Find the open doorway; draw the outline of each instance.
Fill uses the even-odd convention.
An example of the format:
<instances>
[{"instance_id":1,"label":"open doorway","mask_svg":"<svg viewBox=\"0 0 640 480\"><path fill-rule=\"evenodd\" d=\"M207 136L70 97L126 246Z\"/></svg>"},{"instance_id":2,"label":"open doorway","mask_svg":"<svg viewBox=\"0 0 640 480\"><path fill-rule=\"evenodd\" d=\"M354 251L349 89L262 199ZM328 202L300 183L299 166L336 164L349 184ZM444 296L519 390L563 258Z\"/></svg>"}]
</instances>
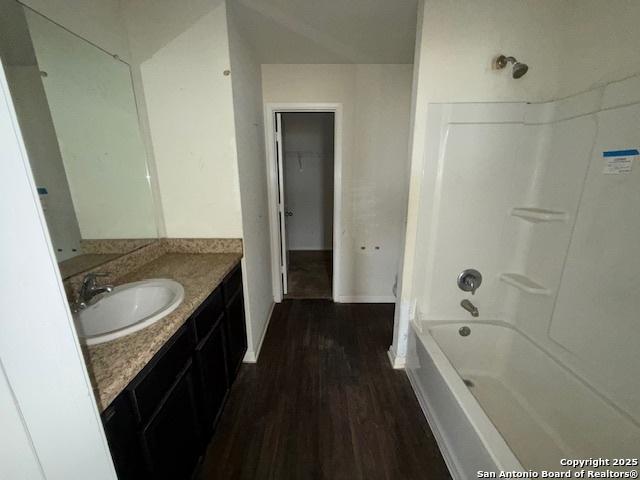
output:
<instances>
[{"instance_id":1,"label":"open doorway","mask_svg":"<svg viewBox=\"0 0 640 480\"><path fill-rule=\"evenodd\" d=\"M339 154L336 150L337 115L335 107L322 109L278 108L267 108L268 124L273 142L270 149L271 189L273 200L272 231L273 251L277 260L274 264L274 296L278 302L283 298L318 298L333 299L335 295L336 256L337 252L336 231L339 219L339 197L336 182L339 178Z\"/></svg>"},{"instance_id":2,"label":"open doorway","mask_svg":"<svg viewBox=\"0 0 640 480\"><path fill-rule=\"evenodd\" d=\"M281 116L283 182L281 188L284 189L285 252L288 256L286 282L284 289L285 298L332 298L333 210L334 119L334 114L330 112L285 112L277 114Z\"/></svg>"}]
</instances>

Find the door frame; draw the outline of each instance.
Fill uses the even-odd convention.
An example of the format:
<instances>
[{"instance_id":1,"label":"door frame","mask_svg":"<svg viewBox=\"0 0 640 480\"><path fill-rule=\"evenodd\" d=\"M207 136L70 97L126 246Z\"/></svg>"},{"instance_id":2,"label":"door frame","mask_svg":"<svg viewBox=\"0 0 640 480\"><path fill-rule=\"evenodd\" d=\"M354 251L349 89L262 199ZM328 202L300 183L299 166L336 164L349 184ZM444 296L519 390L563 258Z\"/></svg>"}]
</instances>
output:
<instances>
[{"instance_id":1,"label":"door frame","mask_svg":"<svg viewBox=\"0 0 640 480\"><path fill-rule=\"evenodd\" d=\"M302 113L325 112L334 114L334 166L333 205L332 294L333 301L337 302L339 298L340 258L341 249L342 223L342 112L343 108L341 103L288 103L265 103L264 116L268 191L272 278L274 302L279 303L283 300L283 288L280 267L281 263L280 242L280 232L278 220L278 173L276 159L275 112L284 113L298 112Z\"/></svg>"}]
</instances>

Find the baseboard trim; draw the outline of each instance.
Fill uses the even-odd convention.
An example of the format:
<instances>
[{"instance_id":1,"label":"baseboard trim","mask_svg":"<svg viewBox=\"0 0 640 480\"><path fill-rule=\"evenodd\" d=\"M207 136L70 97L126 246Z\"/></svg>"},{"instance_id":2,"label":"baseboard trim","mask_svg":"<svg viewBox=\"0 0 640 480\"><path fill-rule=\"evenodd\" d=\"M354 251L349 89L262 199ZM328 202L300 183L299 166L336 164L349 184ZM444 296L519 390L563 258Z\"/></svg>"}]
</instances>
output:
<instances>
[{"instance_id":1,"label":"baseboard trim","mask_svg":"<svg viewBox=\"0 0 640 480\"><path fill-rule=\"evenodd\" d=\"M371 296L364 295L360 296L339 296L336 303L396 303L396 297L392 295L386 296Z\"/></svg>"},{"instance_id":2,"label":"baseboard trim","mask_svg":"<svg viewBox=\"0 0 640 480\"><path fill-rule=\"evenodd\" d=\"M406 365L406 357L398 357L394 349L391 345L387 352L387 354L393 369L404 369Z\"/></svg>"},{"instance_id":3,"label":"baseboard trim","mask_svg":"<svg viewBox=\"0 0 640 480\"><path fill-rule=\"evenodd\" d=\"M255 350L246 352L243 361L245 363L257 363L258 359L270 322L276 303L272 302L267 318L267 320L257 347Z\"/></svg>"},{"instance_id":4,"label":"baseboard trim","mask_svg":"<svg viewBox=\"0 0 640 480\"><path fill-rule=\"evenodd\" d=\"M423 395L418 383L413 372L409 369L405 368L405 372L408 378L415 395L432 432L439 448L441 452L446 465L451 475L453 480L466 480L458 469L454 459L455 457L448 443L442 433L442 430L439 422L431 413L430 406L427 398Z\"/></svg>"}]
</instances>

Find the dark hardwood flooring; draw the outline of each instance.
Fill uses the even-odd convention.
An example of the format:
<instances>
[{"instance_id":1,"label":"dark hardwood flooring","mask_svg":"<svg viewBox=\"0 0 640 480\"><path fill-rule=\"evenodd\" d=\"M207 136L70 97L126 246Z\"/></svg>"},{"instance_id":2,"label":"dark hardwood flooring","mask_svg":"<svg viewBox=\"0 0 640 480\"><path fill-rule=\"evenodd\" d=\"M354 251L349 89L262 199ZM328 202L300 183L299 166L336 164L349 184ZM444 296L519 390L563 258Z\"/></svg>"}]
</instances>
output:
<instances>
[{"instance_id":1,"label":"dark hardwood flooring","mask_svg":"<svg viewBox=\"0 0 640 480\"><path fill-rule=\"evenodd\" d=\"M291 250L289 253L288 288L287 299L332 299L332 250L318 251L297 251Z\"/></svg>"},{"instance_id":2,"label":"dark hardwood flooring","mask_svg":"<svg viewBox=\"0 0 640 480\"><path fill-rule=\"evenodd\" d=\"M200 474L200 480L221 479L450 479L449 475L432 434L413 393L405 372L391 369L386 351L392 339L393 305L369 304L336 304L323 300L288 300L276 306L258 363L254 365L244 364L232 389L216 432L209 446Z\"/></svg>"}]
</instances>

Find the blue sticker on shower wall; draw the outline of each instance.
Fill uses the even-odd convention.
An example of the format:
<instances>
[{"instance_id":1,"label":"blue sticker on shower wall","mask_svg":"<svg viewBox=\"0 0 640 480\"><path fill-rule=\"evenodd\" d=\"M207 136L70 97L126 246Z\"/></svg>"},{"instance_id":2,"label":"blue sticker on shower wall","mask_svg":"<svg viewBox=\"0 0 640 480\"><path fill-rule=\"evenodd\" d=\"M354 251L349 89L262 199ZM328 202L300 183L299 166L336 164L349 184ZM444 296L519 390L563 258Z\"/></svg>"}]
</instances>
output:
<instances>
[{"instance_id":1,"label":"blue sticker on shower wall","mask_svg":"<svg viewBox=\"0 0 640 480\"><path fill-rule=\"evenodd\" d=\"M624 174L629 173L632 171L634 159L637 159L640 153L637 149L628 149L624 150L612 150L603 152L603 159L606 161L603 169L603 174Z\"/></svg>"},{"instance_id":2,"label":"blue sticker on shower wall","mask_svg":"<svg viewBox=\"0 0 640 480\"><path fill-rule=\"evenodd\" d=\"M636 149L629 149L627 150L617 150L607 151L603 152L603 156L606 157L619 157L636 156L640 155L640 152Z\"/></svg>"}]
</instances>

